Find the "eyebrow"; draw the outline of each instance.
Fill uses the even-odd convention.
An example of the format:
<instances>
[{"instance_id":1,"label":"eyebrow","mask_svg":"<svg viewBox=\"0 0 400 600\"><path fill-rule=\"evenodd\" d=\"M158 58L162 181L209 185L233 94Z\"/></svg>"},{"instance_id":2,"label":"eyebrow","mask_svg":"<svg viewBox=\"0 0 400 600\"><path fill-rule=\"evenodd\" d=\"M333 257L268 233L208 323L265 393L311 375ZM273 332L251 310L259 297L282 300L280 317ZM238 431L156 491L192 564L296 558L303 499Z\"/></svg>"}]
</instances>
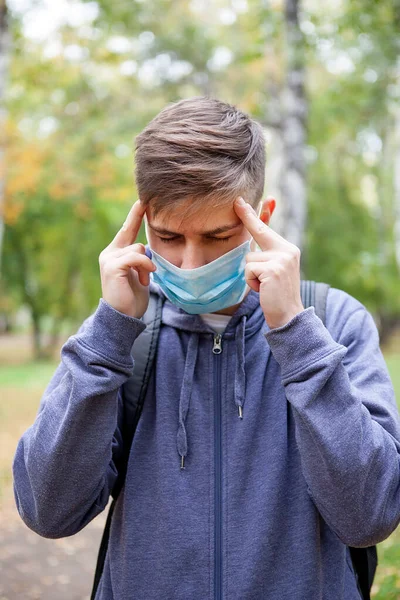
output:
<instances>
[{"instance_id":1,"label":"eyebrow","mask_svg":"<svg viewBox=\"0 0 400 600\"><path fill-rule=\"evenodd\" d=\"M203 232L199 235L206 236L210 236L229 231L237 228L244 225L240 222L241 223L224 225L209 231ZM153 230L160 234L167 235L182 235L181 233L168 230L164 228L159 228L152 225L148 223L149 227Z\"/></svg>"}]
</instances>

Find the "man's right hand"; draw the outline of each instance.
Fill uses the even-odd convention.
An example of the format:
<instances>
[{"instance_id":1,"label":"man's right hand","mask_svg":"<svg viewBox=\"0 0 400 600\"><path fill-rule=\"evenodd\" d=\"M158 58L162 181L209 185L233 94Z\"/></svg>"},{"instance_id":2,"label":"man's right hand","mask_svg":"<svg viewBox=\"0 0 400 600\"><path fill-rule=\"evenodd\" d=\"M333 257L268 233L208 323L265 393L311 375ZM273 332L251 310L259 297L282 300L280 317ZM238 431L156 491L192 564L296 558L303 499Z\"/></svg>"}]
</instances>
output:
<instances>
[{"instance_id":1,"label":"man's right hand","mask_svg":"<svg viewBox=\"0 0 400 600\"><path fill-rule=\"evenodd\" d=\"M141 318L147 309L149 298L150 271L156 271L156 266L145 254L145 245L140 243L135 243L146 209L138 199L132 207L123 225L109 245L100 253L99 257L102 291L102 297L115 309L129 316Z\"/></svg>"}]
</instances>

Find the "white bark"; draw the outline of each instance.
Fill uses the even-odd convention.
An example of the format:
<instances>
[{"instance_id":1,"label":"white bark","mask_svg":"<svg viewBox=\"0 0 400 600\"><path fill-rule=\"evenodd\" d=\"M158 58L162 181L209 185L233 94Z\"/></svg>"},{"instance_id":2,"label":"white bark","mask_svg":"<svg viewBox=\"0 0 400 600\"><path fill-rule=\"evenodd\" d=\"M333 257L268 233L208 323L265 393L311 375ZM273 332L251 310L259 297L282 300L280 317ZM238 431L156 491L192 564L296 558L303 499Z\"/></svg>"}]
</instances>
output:
<instances>
[{"instance_id":1,"label":"white bark","mask_svg":"<svg viewBox=\"0 0 400 600\"><path fill-rule=\"evenodd\" d=\"M5 183L5 170L4 166L5 150L5 128L6 112L4 104L4 99L8 70L8 66L10 42L10 35L7 20L7 8L5 0L0 0L0 279L1 277L2 253L4 229L4 207L5 201L4 197Z\"/></svg>"},{"instance_id":2,"label":"white bark","mask_svg":"<svg viewBox=\"0 0 400 600\"><path fill-rule=\"evenodd\" d=\"M304 85L305 74L303 36L299 26L299 0L286 0L285 10L286 26L287 65L285 86L281 96L282 110L282 134L284 162L280 187L282 196L284 200L283 211L283 230L282 235L302 250L307 217L306 168L305 146L306 142L306 122L308 110L307 100L305 96Z\"/></svg>"},{"instance_id":3,"label":"white bark","mask_svg":"<svg viewBox=\"0 0 400 600\"><path fill-rule=\"evenodd\" d=\"M394 151L393 162L394 174L393 172L394 180L393 179L394 186L393 214L394 216L394 234L395 252L396 260L399 272L400 274L400 110L397 110L395 115L394 138Z\"/></svg>"},{"instance_id":4,"label":"white bark","mask_svg":"<svg viewBox=\"0 0 400 600\"><path fill-rule=\"evenodd\" d=\"M284 158L284 150L282 136L280 130L273 127L265 128L265 136L267 141L267 145L266 149L267 155L265 178L266 183L265 188L265 196L272 195L278 200L271 220L271 227L281 235L284 236L285 227L284 222L284 199L280 201L282 175L285 163Z\"/></svg>"}]
</instances>

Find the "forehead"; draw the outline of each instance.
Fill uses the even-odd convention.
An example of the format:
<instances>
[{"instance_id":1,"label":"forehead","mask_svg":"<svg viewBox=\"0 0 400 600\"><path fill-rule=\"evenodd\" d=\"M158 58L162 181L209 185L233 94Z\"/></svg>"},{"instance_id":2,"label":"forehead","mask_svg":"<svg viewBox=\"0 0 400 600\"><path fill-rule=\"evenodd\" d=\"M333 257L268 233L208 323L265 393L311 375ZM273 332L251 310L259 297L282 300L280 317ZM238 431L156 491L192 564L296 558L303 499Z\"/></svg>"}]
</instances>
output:
<instances>
[{"instance_id":1,"label":"forehead","mask_svg":"<svg viewBox=\"0 0 400 600\"><path fill-rule=\"evenodd\" d=\"M239 226L242 224L233 207L233 202L227 204L219 205L209 202L196 203L186 202L173 208L169 207L154 216L150 205L147 211L147 216L150 226L184 234L200 235L211 230L229 225L232 227Z\"/></svg>"}]
</instances>

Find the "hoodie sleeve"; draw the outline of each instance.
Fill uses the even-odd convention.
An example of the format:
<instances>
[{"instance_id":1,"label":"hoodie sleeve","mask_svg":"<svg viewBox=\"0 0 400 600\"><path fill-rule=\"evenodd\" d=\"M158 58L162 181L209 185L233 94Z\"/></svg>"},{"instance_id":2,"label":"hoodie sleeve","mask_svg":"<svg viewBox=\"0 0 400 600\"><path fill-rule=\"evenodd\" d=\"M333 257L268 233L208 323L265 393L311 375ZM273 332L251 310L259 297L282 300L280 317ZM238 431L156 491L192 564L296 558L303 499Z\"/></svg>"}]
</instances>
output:
<instances>
[{"instance_id":1,"label":"hoodie sleeve","mask_svg":"<svg viewBox=\"0 0 400 600\"><path fill-rule=\"evenodd\" d=\"M130 352L136 338L145 328L145 324L140 320L117 311L101 297L96 311L85 320L76 334L71 336L61 348L61 360L41 399L35 421L19 439L13 462L13 476L14 494L18 512L27 526L43 537L58 538L75 534L104 509L118 474L117 466L122 450L122 441L118 419L122 405L120 387L132 374L134 362Z\"/></svg>"},{"instance_id":2,"label":"hoodie sleeve","mask_svg":"<svg viewBox=\"0 0 400 600\"><path fill-rule=\"evenodd\" d=\"M293 408L297 443L308 491L324 520L345 544L354 547L365 547L377 544L388 537L398 525L400 518L400 418L390 377L379 344L378 332L372 316L362 304L343 291L331 288L328 295L327 308L327 327L315 314L314 307L307 308L282 327L268 331L265 335L274 356L281 368L281 375L287 398Z\"/></svg>"}]
</instances>

